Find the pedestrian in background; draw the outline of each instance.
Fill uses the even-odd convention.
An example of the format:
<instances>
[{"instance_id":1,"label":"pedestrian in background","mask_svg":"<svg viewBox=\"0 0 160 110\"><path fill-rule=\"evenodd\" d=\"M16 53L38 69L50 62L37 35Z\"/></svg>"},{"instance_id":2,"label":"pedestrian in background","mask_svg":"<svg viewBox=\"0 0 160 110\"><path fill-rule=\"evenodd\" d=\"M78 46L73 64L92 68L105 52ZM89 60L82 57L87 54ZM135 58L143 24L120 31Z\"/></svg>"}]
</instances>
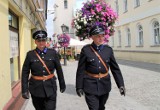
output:
<instances>
[{"instance_id":1,"label":"pedestrian in background","mask_svg":"<svg viewBox=\"0 0 160 110\"><path fill-rule=\"evenodd\" d=\"M83 94L84 92L86 102L88 105L89 110L105 110L105 105L107 100L109 96L109 92L111 91L111 81L110 74L108 73L110 68L116 83L120 91L120 94L125 96L125 90L124 81L119 67L115 59L112 48L104 43L104 38L105 32L102 26L98 25L96 25L91 29L89 34L92 40L93 40L92 44L89 44L83 47L81 51L76 76L76 91L79 97L80 95L80 98Z\"/></svg>"},{"instance_id":2,"label":"pedestrian in background","mask_svg":"<svg viewBox=\"0 0 160 110\"><path fill-rule=\"evenodd\" d=\"M33 39L35 40L35 44L37 45L36 49L32 50L28 52L27 53L23 66L22 71L22 97L26 99L29 99L29 92L30 92L32 100L32 102L36 110L55 110L56 108L57 87L56 81L55 71L55 69L58 77L60 88L60 92L62 93L65 91L66 87L62 69L57 52L53 49L48 49L46 46L47 35L46 31L40 30L39 30L34 33L33 34ZM30 74L31 72L31 76L29 79Z\"/></svg>"}]
</instances>

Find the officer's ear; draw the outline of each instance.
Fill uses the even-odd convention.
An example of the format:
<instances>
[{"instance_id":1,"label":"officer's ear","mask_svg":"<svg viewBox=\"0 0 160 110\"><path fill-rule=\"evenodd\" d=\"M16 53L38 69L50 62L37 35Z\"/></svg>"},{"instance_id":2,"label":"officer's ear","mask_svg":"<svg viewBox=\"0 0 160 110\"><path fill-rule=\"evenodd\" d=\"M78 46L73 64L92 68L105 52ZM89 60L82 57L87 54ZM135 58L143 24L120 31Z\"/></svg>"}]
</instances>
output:
<instances>
[{"instance_id":1,"label":"officer's ear","mask_svg":"<svg viewBox=\"0 0 160 110\"><path fill-rule=\"evenodd\" d=\"M39 41L35 40L35 44L37 44L37 42Z\"/></svg>"}]
</instances>

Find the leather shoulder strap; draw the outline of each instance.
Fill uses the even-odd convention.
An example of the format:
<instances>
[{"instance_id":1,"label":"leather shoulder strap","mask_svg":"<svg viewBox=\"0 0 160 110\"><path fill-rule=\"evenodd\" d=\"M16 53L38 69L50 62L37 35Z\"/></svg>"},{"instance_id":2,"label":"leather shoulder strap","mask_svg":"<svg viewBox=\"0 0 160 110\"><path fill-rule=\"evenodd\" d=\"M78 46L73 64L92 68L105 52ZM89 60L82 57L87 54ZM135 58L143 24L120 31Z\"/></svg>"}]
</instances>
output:
<instances>
[{"instance_id":1,"label":"leather shoulder strap","mask_svg":"<svg viewBox=\"0 0 160 110\"><path fill-rule=\"evenodd\" d=\"M38 53L34 50L35 53L43 65L46 69L49 74L51 74L48 68L45 63L41 58Z\"/></svg>"},{"instance_id":2,"label":"leather shoulder strap","mask_svg":"<svg viewBox=\"0 0 160 110\"><path fill-rule=\"evenodd\" d=\"M106 65L99 54L98 54L92 46L90 46L90 47L99 59L105 68L108 73L108 69Z\"/></svg>"}]
</instances>

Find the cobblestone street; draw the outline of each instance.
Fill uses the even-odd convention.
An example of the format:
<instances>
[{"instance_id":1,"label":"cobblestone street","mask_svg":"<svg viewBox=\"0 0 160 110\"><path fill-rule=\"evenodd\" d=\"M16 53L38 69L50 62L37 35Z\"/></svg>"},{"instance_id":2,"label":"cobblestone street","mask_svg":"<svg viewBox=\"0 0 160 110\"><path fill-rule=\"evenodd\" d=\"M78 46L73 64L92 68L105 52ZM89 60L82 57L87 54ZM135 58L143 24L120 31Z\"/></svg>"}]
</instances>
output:
<instances>
[{"instance_id":1,"label":"cobblestone street","mask_svg":"<svg viewBox=\"0 0 160 110\"><path fill-rule=\"evenodd\" d=\"M144 68L133 66L135 65L130 66L129 64L125 65L121 65L123 64L122 60L119 64L120 67L124 78L126 89L126 96L121 96L113 78L113 76L111 80L112 80L112 90L109 97L108 101L106 105L106 110L160 110L160 75L159 71L152 71ZM75 81L76 71L78 63L77 61L72 61L74 62L67 62L67 66L62 66L63 68L65 78L67 87L66 91L63 94L59 92L59 87L58 89L57 106L57 110L88 110L87 106L85 102L84 97L79 98L76 94L75 85ZM31 102L31 98L27 101L26 101L22 109L23 110L34 110L34 109ZM158 67L160 65L157 65L157 69Z\"/></svg>"}]
</instances>

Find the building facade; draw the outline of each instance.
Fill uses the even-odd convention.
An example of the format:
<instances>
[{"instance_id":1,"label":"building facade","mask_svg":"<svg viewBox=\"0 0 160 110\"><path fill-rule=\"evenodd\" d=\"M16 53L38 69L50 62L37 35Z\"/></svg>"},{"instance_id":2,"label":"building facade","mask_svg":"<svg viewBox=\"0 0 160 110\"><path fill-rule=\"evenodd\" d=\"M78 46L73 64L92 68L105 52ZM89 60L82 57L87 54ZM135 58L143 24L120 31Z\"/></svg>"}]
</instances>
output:
<instances>
[{"instance_id":1,"label":"building facade","mask_svg":"<svg viewBox=\"0 0 160 110\"><path fill-rule=\"evenodd\" d=\"M26 52L34 48L35 47L34 42L32 39L32 32L36 30L37 29L41 29L46 30L45 24L47 17L46 19L47 1L48 0L0 0L0 15L1 17L0 22L1 26L0 39L0 48L1 52L0 57L0 92L1 96L0 105L0 109L2 110L21 109L16 104L22 105L23 101L24 101L21 97L21 71L22 67L26 54ZM43 7L44 11L42 9Z\"/></svg>"},{"instance_id":2,"label":"building facade","mask_svg":"<svg viewBox=\"0 0 160 110\"><path fill-rule=\"evenodd\" d=\"M55 35L62 34L62 31L61 26L64 24L66 27L67 25L67 29L66 33L70 35L72 37L74 37L74 31L72 27L71 26L71 22L74 15L74 8L76 0L66 0L58 1L60 0L55 0L55 6L54 4L55 12L55 16L53 20L54 28Z\"/></svg>"},{"instance_id":3,"label":"building facade","mask_svg":"<svg viewBox=\"0 0 160 110\"><path fill-rule=\"evenodd\" d=\"M110 37L110 41L109 43L113 48L115 52L116 57L120 59L138 61L160 64L160 4L159 0L121 0L123 1L115 0L106 0L107 3L117 12L119 16L118 20L116 24L115 32L114 36Z\"/></svg>"}]
</instances>

